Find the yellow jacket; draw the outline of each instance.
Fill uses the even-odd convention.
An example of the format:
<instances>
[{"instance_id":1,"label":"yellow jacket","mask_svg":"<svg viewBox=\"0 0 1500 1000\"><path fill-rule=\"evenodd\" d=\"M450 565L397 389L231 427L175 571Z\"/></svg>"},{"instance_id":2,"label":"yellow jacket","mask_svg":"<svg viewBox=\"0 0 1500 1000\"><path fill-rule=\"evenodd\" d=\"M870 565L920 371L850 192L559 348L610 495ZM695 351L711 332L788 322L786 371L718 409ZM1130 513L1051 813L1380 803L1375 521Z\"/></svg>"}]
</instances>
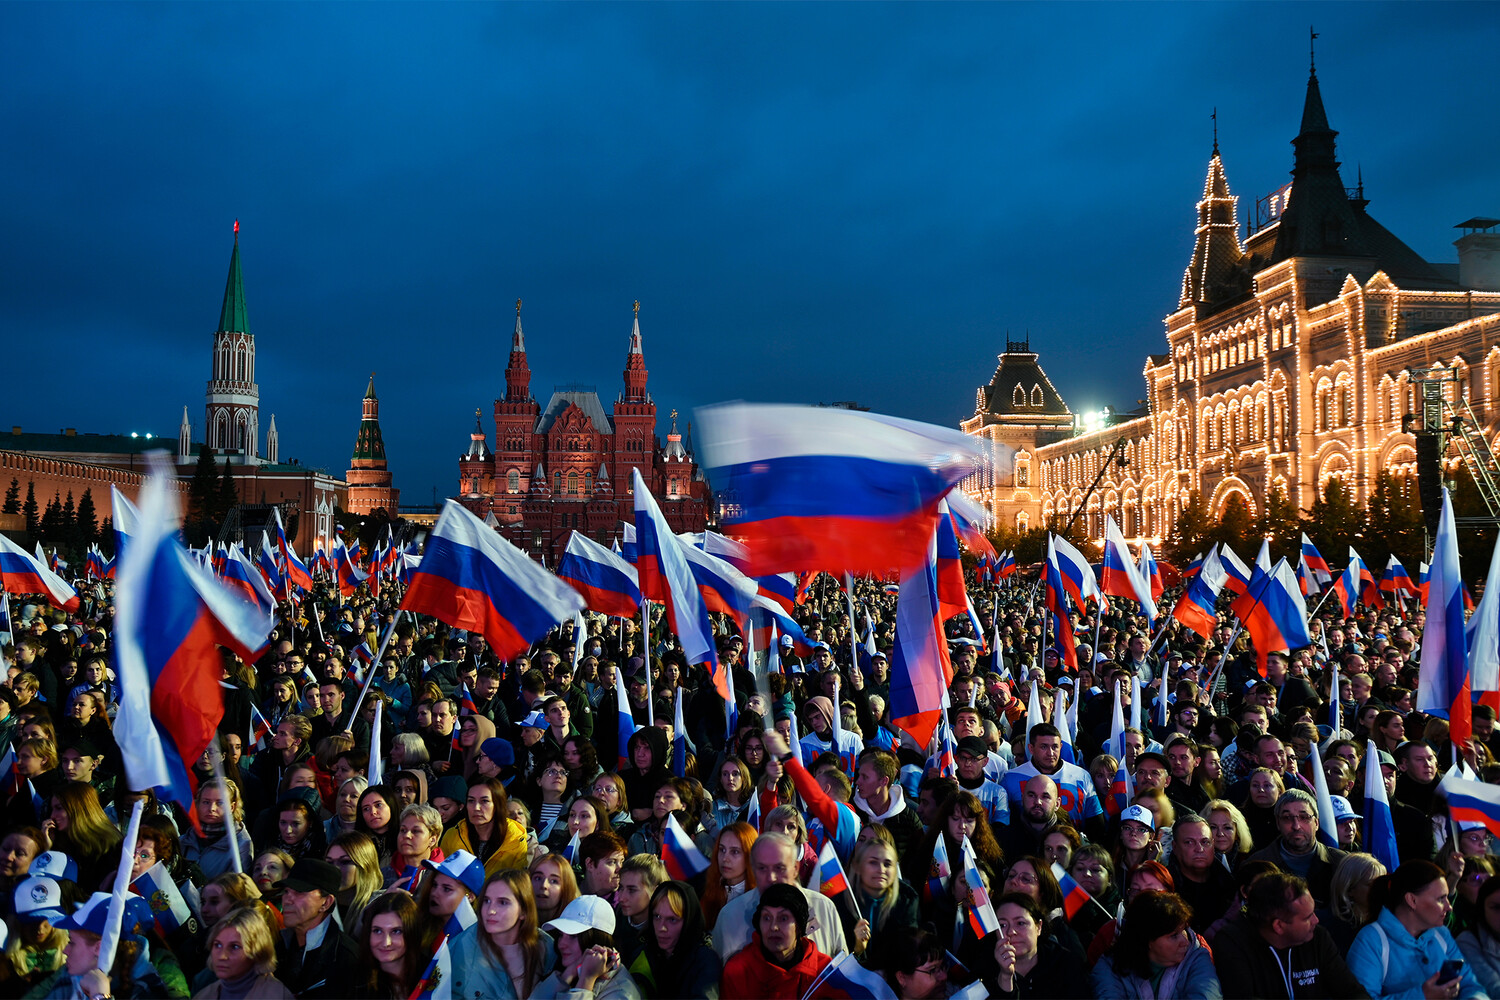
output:
<instances>
[{"instance_id":1,"label":"yellow jacket","mask_svg":"<svg viewBox=\"0 0 1500 1000\"><path fill-rule=\"evenodd\" d=\"M486 878L506 869L526 869L528 865L527 835L525 828L514 820L505 818L505 839L499 848L493 852L485 862ZM439 845L446 857L458 849L479 856L471 838L471 827L466 819L461 821L443 835Z\"/></svg>"}]
</instances>

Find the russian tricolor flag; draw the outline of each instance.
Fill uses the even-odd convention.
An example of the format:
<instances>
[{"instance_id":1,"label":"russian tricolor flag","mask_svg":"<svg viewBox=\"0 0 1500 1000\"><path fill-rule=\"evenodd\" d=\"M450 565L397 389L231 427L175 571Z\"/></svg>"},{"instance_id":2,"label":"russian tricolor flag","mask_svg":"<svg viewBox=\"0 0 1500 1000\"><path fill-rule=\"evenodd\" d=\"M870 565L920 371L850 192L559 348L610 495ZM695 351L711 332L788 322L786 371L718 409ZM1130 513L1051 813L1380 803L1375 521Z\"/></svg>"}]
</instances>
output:
<instances>
[{"instance_id":1,"label":"russian tricolor flag","mask_svg":"<svg viewBox=\"0 0 1500 1000\"><path fill-rule=\"evenodd\" d=\"M1459 570L1459 557L1451 501L1445 486L1441 514L1432 556L1429 597L1420 646L1420 668L1416 709L1449 721L1451 738L1458 746L1469 747L1472 735L1470 680L1468 672L1463 586Z\"/></svg>"},{"instance_id":2,"label":"russian tricolor flag","mask_svg":"<svg viewBox=\"0 0 1500 1000\"><path fill-rule=\"evenodd\" d=\"M1063 570L1057 543L1063 541L1060 537L1049 533L1045 570L1045 584L1044 605L1053 617L1053 645L1058 650L1060 660L1068 666L1077 669L1076 646L1066 603L1066 598L1069 582ZM1092 568L1085 567L1092 579Z\"/></svg>"},{"instance_id":3,"label":"russian tricolor flag","mask_svg":"<svg viewBox=\"0 0 1500 1000\"><path fill-rule=\"evenodd\" d=\"M1016 572L1017 567L1013 550L1007 550L1000 557L997 572L997 576L1000 580L1004 580Z\"/></svg>"},{"instance_id":4,"label":"russian tricolor flag","mask_svg":"<svg viewBox=\"0 0 1500 1000\"><path fill-rule=\"evenodd\" d=\"M725 614L733 618L741 630L747 627L751 600L758 594L758 587L752 579L746 576L729 561L685 542L679 535L678 539L705 606L709 612Z\"/></svg>"},{"instance_id":5,"label":"russian tricolor flag","mask_svg":"<svg viewBox=\"0 0 1500 1000\"><path fill-rule=\"evenodd\" d=\"M929 744L943 706L947 704L952 668L939 609L936 573L936 530L929 536L926 560L903 578L897 602L895 639L892 652L889 693L891 721L914 737L918 747Z\"/></svg>"},{"instance_id":6,"label":"russian tricolor flag","mask_svg":"<svg viewBox=\"0 0 1500 1000\"><path fill-rule=\"evenodd\" d=\"M1205 558L1204 553L1199 553L1194 556L1185 569L1181 572L1181 578L1185 583L1197 575L1200 570Z\"/></svg>"},{"instance_id":7,"label":"russian tricolor flag","mask_svg":"<svg viewBox=\"0 0 1500 1000\"><path fill-rule=\"evenodd\" d=\"M921 566L933 530L937 501L979 466L983 457L974 437L955 430L893 417L848 410L791 405L737 403L699 409L699 442L716 489L737 499L728 522L751 549L749 571L756 575L794 570L834 569L875 575Z\"/></svg>"},{"instance_id":8,"label":"russian tricolor flag","mask_svg":"<svg viewBox=\"0 0 1500 1000\"><path fill-rule=\"evenodd\" d=\"M1078 549L1061 536L1051 533L1051 542L1060 574L1062 587L1078 609L1082 610L1086 599L1093 598L1103 607L1107 607L1107 602L1101 589L1093 567Z\"/></svg>"},{"instance_id":9,"label":"russian tricolor flag","mask_svg":"<svg viewBox=\"0 0 1500 1000\"><path fill-rule=\"evenodd\" d=\"M559 622L584 608L583 597L536 563L455 501L449 500L426 542L426 550L400 607L404 610L430 615L452 626L483 634L498 658L507 661L521 654Z\"/></svg>"},{"instance_id":10,"label":"russian tricolor flag","mask_svg":"<svg viewBox=\"0 0 1500 1000\"><path fill-rule=\"evenodd\" d=\"M939 507L940 516L936 529L936 570L940 620L945 621L955 616L967 613L969 604L957 536L951 518L944 516L948 510L946 502L940 500Z\"/></svg>"},{"instance_id":11,"label":"russian tricolor flag","mask_svg":"<svg viewBox=\"0 0 1500 1000\"><path fill-rule=\"evenodd\" d=\"M897 1000L896 993L879 973L860 964L851 953L846 951L841 953L830 962L810 986L807 996L827 997L831 1000Z\"/></svg>"},{"instance_id":12,"label":"russian tricolor flag","mask_svg":"<svg viewBox=\"0 0 1500 1000\"><path fill-rule=\"evenodd\" d=\"M636 568L620 556L575 530L571 535L565 552L557 567L556 574L582 595L589 609L607 615L624 618L632 617L639 609L641 596Z\"/></svg>"},{"instance_id":13,"label":"russian tricolor flag","mask_svg":"<svg viewBox=\"0 0 1500 1000\"><path fill-rule=\"evenodd\" d=\"M169 934L185 924L191 919L192 914L184 898L165 868L166 861L159 861L139 876L130 884L131 891L147 900L150 904L157 930L163 934Z\"/></svg>"},{"instance_id":14,"label":"russian tricolor flag","mask_svg":"<svg viewBox=\"0 0 1500 1000\"><path fill-rule=\"evenodd\" d=\"M952 872L944 837L937 836L934 846L934 854L929 865L929 877L924 887L927 897L931 899L939 899L947 894Z\"/></svg>"},{"instance_id":15,"label":"russian tricolor flag","mask_svg":"<svg viewBox=\"0 0 1500 1000\"><path fill-rule=\"evenodd\" d=\"M1405 594L1409 596L1417 596L1417 589L1398 557L1394 553L1390 555L1379 585L1379 589L1393 596L1397 594Z\"/></svg>"},{"instance_id":16,"label":"russian tricolor flag","mask_svg":"<svg viewBox=\"0 0 1500 1000\"><path fill-rule=\"evenodd\" d=\"M1308 626L1306 605L1291 567L1282 559L1267 573L1262 573L1258 566L1250 588L1233 605L1256 649L1262 655L1280 649L1290 650L1313 644Z\"/></svg>"},{"instance_id":17,"label":"russian tricolor flag","mask_svg":"<svg viewBox=\"0 0 1500 1000\"><path fill-rule=\"evenodd\" d=\"M1301 554L1308 567L1314 574L1320 585L1330 583L1333 579L1329 564L1305 532L1301 536Z\"/></svg>"},{"instance_id":18,"label":"russian tricolor flag","mask_svg":"<svg viewBox=\"0 0 1500 1000\"><path fill-rule=\"evenodd\" d=\"M257 557L257 566L270 592L279 599L289 599L288 586L284 578L274 549L267 534L263 530L261 547Z\"/></svg>"},{"instance_id":19,"label":"russian tricolor flag","mask_svg":"<svg viewBox=\"0 0 1500 1000\"><path fill-rule=\"evenodd\" d=\"M1093 901L1093 897L1058 863L1052 862L1051 871L1057 880L1063 896L1063 908L1066 919L1070 921L1087 905Z\"/></svg>"},{"instance_id":20,"label":"russian tricolor flag","mask_svg":"<svg viewBox=\"0 0 1500 1000\"><path fill-rule=\"evenodd\" d=\"M187 804L192 795L188 766L203 754L223 716L218 646L224 646L252 662L264 647L275 622L269 614L233 595L186 553L176 538L178 520L174 497L167 491L165 469L155 470L144 487L138 536L133 536L121 565L116 596L115 638L121 697L115 728L131 788L161 788L172 800Z\"/></svg>"},{"instance_id":21,"label":"russian tricolor flag","mask_svg":"<svg viewBox=\"0 0 1500 1000\"><path fill-rule=\"evenodd\" d=\"M1360 599L1361 580L1369 575L1362 560L1351 545L1349 551L1349 561L1344 571L1333 582L1332 589L1342 608L1342 615L1346 618L1352 614L1355 605Z\"/></svg>"},{"instance_id":22,"label":"russian tricolor flag","mask_svg":"<svg viewBox=\"0 0 1500 1000\"><path fill-rule=\"evenodd\" d=\"M1210 639L1218 624L1216 605L1218 596L1226 584L1228 574L1219 559L1215 548L1211 547L1173 611L1174 618L1206 639Z\"/></svg>"},{"instance_id":23,"label":"russian tricolor flag","mask_svg":"<svg viewBox=\"0 0 1500 1000\"><path fill-rule=\"evenodd\" d=\"M1462 776L1458 767L1449 770L1440 783L1439 790L1447 799L1450 820L1458 822L1483 822L1492 835L1500 836L1500 787Z\"/></svg>"},{"instance_id":24,"label":"russian tricolor flag","mask_svg":"<svg viewBox=\"0 0 1500 1000\"><path fill-rule=\"evenodd\" d=\"M1106 595L1137 600L1149 621L1155 621L1156 609L1149 583L1143 579L1130 555L1128 546L1121 531L1111 515L1106 515L1106 529L1100 589Z\"/></svg>"},{"instance_id":25,"label":"russian tricolor flag","mask_svg":"<svg viewBox=\"0 0 1500 1000\"><path fill-rule=\"evenodd\" d=\"M971 552L977 553L987 564L996 557L996 551L984 532L992 519L983 506L961 488L955 488L948 493L946 501L955 532Z\"/></svg>"},{"instance_id":26,"label":"russian tricolor flag","mask_svg":"<svg viewBox=\"0 0 1500 1000\"><path fill-rule=\"evenodd\" d=\"M777 603L789 615L793 613L798 596L798 584L796 575L792 573L784 573L762 576L754 578L757 585L759 594Z\"/></svg>"},{"instance_id":27,"label":"russian tricolor flag","mask_svg":"<svg viewBox=\"0 0 1500 1000\"><path fill-rule=\"evenodd\" d=\"M43 594L53 606L68 612L76 611L81 606L81 599L74 589L49 568L4 535L0 533L0 587L10 594Z\"/></svg>"},{"instance_id":28,"label":"russian tricolor flag","mask_svg":"<svg viewBox=\"0 0 1500 1000\"><path fill-rule=\"evenodd\" d=\"M1149 587L1153 600L1159 598L1166 588L1163 575L1149 545L1143 543L1137 569L1140 575Z\"/></svg>"},{"instance_id":29,"label":"russian tricolor flag","mask_svg":"<svg viewBox=\"0 0 1500 1000\"><path fill-rule=\"evenodd\" d=\"M622 670L616 669L615 674L615 688L618 710L617 735L617 766L615 770L620 771L631 764L627 750L629 740L636 730Z\"/></svg>"},{"instance_id":30,"label":"russian tricolor flag","mask_svg":"<svg viewBox=\"0 0 1500 1000\"><path fill-rule=\"evenodd\" d=\"M273 612L277 603L262 575L244 554L237 542L231 548L225 561L221 579L227 588L241 595L247 600L268 612Z\"/></svg>"},{"instance_id":31,"label":"russian tricolor flag","mask_svg":"<svg viewBox=\"0 0 1500 1000\"><path fill-rule=\"evenodd\" d=\"M331 561L339 592L346 597L352 595L363 582L368 579L369 574L356 565L353 551L346 547L341 537L335 539L331 555ZM291 580L296 583L297 569L290 569Z\"/></svg>"},{"instance_id":32,"label":"russian tricolor flag","mask_svg":"<svg viewBox=\"0 0 1500 1000\"><path fill-rule=\"evenodd\" d=\"M755 634L756 649L769 650L777 637L776 633L793 638L792 648L796 656L805 659L813 655L814 646L801 627L794 619L782 612L779 604L761 595L756 595L751 601L751 619Z\"/></svg>"},{"instance_id":33,"label":"russian tricolor flag","mask_svg":"<svg viewBox=\"0 0 1500 1000\"><path fill-rule=\"evenodd\" d=\"M1466 629L1466 644L1468 651L1468 663L1472 689L1475 694L1500 691L1500 586L1486 586L1478 606L1470 617ZM1497 538L1490 562L1486 581L1500 581L1500 538Z\"/></svg>"},{"instance_id":34,"label":"russian tricolor flag","mask_svg":"<svg viewBox=\"0 0 1500 1000\"><path fill-rule=\"evenodd\" d=\"M825 896L836 901L850 893L850 886L830 838L823 845L818 858L819 891Z\"/></svg>"},{"instance_id":35,"label":"russian tricolor flag","mask_svg":"<svg viewBox=\"0 0 1500 1000\"><path fill-rule=\"evenodd\" d=\"M1217 551L1226 574L1225 586L1232 592L1239 595L1244 594L1249 587L1252 575L1250 568L1233 552L1228 545L1220 544Z\"/></svg>"},{"instance_id":36,"label":"russian tricolor flag","mask_svg":"<svg viewBox=\"0 0 1500 1000\"><path fill-rule=\"evenodd\" d=\"M311 590L313 585L311 575L305 566L297 556L287 539L280 515L279 507L273 507L273 516L277 534L276 541L281 557L281 564L284 569L284 574L288 582L304 590Z\"/></svg>"},{"instance_id":37,"label":"russian tricolor flag","mask_svg":"<svg viewBox=\"0 0 1500 1000\"><path fill-rule=\"evenodd\" d=\"M965 878L970 895L967 907L969 925L977 939L982 941L985 937L999 929L998 921L978 870L977 861L968 837L964 836L961 846Z\"/></svg>"},{"instance_id":38,"label":"russian tricolor flag","mask_svg":"<svg viewBox=\"0 0 1500 1000\"><path fill-rule=\"evenodd\" d=\"M680 881L690 881L708 869L710 862L697 848L678 822L675 815L669 814L662 836L661 849L663 862L671 878Z\"/></svg>"},{"instance_id":39,"label":"russian tricolor flag","mask_svg":"<svg viewBox=\"0 0 1500 1000\"><path fill-rule=\"evenodd\" d=\"M673 534L638 468L632 468L638 556L636 563L641 593L644 598L661 602L665 605L669 627L677 635L689 664L714 663L715 686L722 697L729 699L728 685L718 664L709 614L687 555L687 547Z\"/></svg>"}]
</instances>

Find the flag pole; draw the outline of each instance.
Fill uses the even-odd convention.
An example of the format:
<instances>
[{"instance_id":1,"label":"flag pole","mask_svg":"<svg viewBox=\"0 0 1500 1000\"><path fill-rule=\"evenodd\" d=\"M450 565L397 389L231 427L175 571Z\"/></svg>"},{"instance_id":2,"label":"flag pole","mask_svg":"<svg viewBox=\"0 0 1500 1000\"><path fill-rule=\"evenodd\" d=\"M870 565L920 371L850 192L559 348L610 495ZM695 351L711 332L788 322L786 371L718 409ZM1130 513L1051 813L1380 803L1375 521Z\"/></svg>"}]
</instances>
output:
<instances>
[{"instance_id":1,"label":"flag pole","mask_svg":"<svg viewBox=\"0 0 1500 1000\"><path fill-rule=\"evenodd\" d=\"M368 691L379 671L379 665L392 638L397 624L404 609L398 609L393 616L372 662L370 671L360 691L349 717L349 725L345 732L352 732L352 727Z\"/></svg>"},{"instance_id":2,"label":"flag pole","mask_svg":"<svg viewBox=\"0 0 1500 1000\"><path fill-rule=\"evenodd\" d=\"M650 600L643 597L641 604L642 610L642 651L645 665L647 688L646 704L648 719L648 725L654 726L654 684L652 676L650 645L650 626L649 619Z\"/></svg>"},{"instance_id":3,"label":"flag pole","mask_svg":"<svg viewBox=\"0 0 1500 1000\"><path fill-rule=\"evenodd\" d=\"M126 903L130 896L129 889L140 824L144 804L144 799L136 799L121 846L121 858L116 874L98 952L98 970L108 978L115 959L118 944L124 932L123 922Z\"/></svg>"},{"instance_id":4,"label":"flag pole","mask_svg":"<svg viewBox=\"0 0 1500 1000\"><path fill-rule=\"evenodd\" d=\"M846 593L849 621L849 632L851 655L851 671L860 669L856 641L855 611L853 593L853 580L852 573L846 571L845 576Z\"/></svg>"}]
</instances>

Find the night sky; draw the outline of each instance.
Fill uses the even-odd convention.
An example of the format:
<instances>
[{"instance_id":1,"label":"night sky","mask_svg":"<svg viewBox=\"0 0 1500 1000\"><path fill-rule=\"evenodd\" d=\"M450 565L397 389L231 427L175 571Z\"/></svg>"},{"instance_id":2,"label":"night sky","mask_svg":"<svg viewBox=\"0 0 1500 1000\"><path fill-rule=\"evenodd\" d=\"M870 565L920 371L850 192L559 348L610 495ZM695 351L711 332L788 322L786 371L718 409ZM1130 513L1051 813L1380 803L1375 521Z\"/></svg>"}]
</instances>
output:
<instances>
[{"instance_id":1,"label":"night sky","mask_svg":"<svg viewBox=\"0 0 1500 1000\"><path fill-rule=\"evenodd\" d=\"M408 504L453 491L475 410L501 394L516 300L521 297L535 393L543 404L555 383L595 384L607 407L620 390L633 302L638 298L651 388L661 414L719 400L855 401L878 410L950 425L967 416L1007 337L1028 335L1073 410L1136 405L1144 355L1164 349L1162 317L1175 308L1218 112L1221 150L1243 224L1256 199L1286 182L1307 79L1309 23L1318 26L1318 75L1349 185L1361 165L1371 214L1430 260L1454 261L1455 222L1500 212L1493 54L1500 48L1500 8L1493 4L505 4L7 4L0 6L0 334L8 359L0 426L175 435L184 403L202 437L204 387L237 217L251 328L257 338L262 432L276 413L282 454L342 475L354 442L364 384L375 369L390 463Z\"/></svg>"}]
</instances>

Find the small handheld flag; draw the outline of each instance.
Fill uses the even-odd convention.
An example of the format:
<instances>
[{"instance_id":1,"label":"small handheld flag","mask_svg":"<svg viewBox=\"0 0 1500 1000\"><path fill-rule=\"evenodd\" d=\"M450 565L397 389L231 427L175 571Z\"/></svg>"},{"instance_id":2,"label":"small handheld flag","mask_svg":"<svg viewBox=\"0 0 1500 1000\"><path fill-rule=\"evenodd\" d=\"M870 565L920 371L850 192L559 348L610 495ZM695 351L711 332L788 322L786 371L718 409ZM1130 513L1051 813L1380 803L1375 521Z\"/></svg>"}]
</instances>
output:
<instances>
[{"instance_id":1,"label":"small handheld flag","mask_svg":"<svg viewBox=\"0 0 1500 1000\"><path fill-rule=\"evenodd\" d=\"M682 828L675 815L669 815L662 835L662 860L671 878L680 881L689 881L708 869L710 862L697 848Z\"/></svg>"}]
</instances>

